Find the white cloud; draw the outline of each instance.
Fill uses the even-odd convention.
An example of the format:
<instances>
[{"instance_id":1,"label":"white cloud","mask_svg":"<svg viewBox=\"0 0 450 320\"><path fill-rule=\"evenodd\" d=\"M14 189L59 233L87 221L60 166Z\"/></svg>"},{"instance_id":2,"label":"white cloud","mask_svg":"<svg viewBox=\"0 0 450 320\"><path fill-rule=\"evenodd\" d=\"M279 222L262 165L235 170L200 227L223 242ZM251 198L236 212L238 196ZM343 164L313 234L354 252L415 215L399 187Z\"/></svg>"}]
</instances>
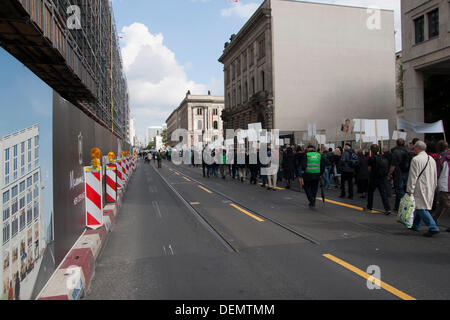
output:
<instances>
[{"instance_id":1,"label":"white cloud","mask_svg":"<svg viewBox=\"0 0 450 320\"><path fill-rule=\"evenodd\" d=\"M238 16L236 17L247 19L251 17L253 13L257 10L260 5L260 4L253 2L245 4L243 4L240 2L234 2L230 8L221 10L221 15L225 17Z\"/></svg>"},{"instance_id":2,"label":"white cloud","mask_svg":"<svg viewBox=\"0 0 450 320\"><path fill-rule=\"evenodd\" d=\"M194 94L204 94L208 90L205 85L189 80L185 72L185 68L178 63L174 53L163 44L164 38L162 34L152 34L144 24L134 23L122 29L122 54L125 72L127 77L130 96L130 103L132 111L132 116L136 117L138 135L142 137L148 125L160 125L180 103L188 89ZM189 63L185 66L191 67Z\"/></svg>"}]
</instances>

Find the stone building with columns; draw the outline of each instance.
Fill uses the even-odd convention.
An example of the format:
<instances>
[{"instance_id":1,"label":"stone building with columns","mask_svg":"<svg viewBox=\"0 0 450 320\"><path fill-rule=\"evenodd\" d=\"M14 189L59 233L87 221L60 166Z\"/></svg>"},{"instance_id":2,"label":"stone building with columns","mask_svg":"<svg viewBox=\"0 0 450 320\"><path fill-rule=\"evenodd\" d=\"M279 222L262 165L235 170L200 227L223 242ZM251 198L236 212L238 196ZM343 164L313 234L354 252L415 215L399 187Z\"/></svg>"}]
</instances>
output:
<instances>
[{"instance_id":1,"label":"stone building with columns","mask_svg":"<svg viewBox=\"0 0 450 320\"><path fill-rule=\"evenodd\" d=\"M223 123L221 117L224 107L224 96L212 96L209 91L207 95L192 95L188 90L186 96L180 104L178 108L173 111L166 121L167 129L167 138L169 146L174 147L181 141L176 139L172 140L172 136L176 129L184 129L188 131L186 147L190 148L196 146L200 143L206 144L210 142L214 141L223 136Z\"/></svg>"},{"instance_id":2,"label":"stone building with columns","mask_svg":"<svg viewBox=\"0 0 450 320\"><path fill-rule=\"evenodd\" d=\"M394 29L394 13L390 10L380 10L374 13L365 8L287 0L265 0L237 34L231 36L218 60L223 64L224 78L225 109L222 115L225 129L246 129L249 123L261 122L263 129L279 129L281 135L288 135L308 129L308 124L317 124L317 131L327 135L327 140L339 139L341 135L341 126L345 119L390 119L390 127L394 126L396 114L395 38ZM380 21L380 26L369 24L374 14Z\"/></svg>"},{"instance_id":3,"label":"stone building with columns","mask_svg":"<svg viewBox=\"0 0 450 320\"><path fill-rule=\"evenodd\" d=\"M401 0L402 22L402 48L404 117L409 120L424 122L432 122L443 120L448 134L450 125L447 114L449 110L450 60L450 2L446 0Z\"/></svg>"}]
</instances>

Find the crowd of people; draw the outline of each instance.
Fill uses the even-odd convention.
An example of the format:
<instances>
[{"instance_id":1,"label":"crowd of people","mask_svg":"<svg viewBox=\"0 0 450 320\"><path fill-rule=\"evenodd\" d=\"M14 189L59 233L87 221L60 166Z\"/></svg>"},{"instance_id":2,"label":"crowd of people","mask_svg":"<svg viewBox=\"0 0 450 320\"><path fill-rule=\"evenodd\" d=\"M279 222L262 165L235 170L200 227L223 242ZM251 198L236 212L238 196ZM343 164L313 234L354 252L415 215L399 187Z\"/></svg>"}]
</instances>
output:
<instances>
[{"instance_id":1,"label":"crowd of people","mask_svg":"<svg viewBox=\"0 0 450 320\"><path fill-rule=\"evenodd\" d=\"M449 176L450 154L447 142L441 141L436 144L424 142L414 138L407 147L405 140L399 138L391 151L386 147L381 148L375 143L367 150L353 150L350 143L336 149L315 147L311 145L305 148L298 146L282 146L277 153L273 155L269 145L266 156L271 159L270 164L262 164L258 156L255 161L250 161L250 154L246 152L244 158L238 161L238 155L235 149L233 159L229 159L226 150L211 150L211 159L220 159L209 165L202 157L203 178L216 177L237 179L243 183L248 180L255 185L260 181L261 187L271 191L277 191L277 185L284 182L287 189L292 188L293 183L297 183L300 189L305 191L310 207L315 207L319 184L325 189L340 189L340 198L354 199L354 185L361 198L367 200L366 210L373 210L374 193L378 189L386 216L399 210L400 201L405 194L414 195L416 206L415 218L412 230L418 231L423 221L430 229L424 235L429 237L439 233L437 222L442 213L449 210L450 203L449 190L450 180ZM390 199L393 193L395 197L392 208ZM190 152L194 164L194 152ZM221 152L221 155L216 157L216 152Z\"/></svg>"}]
</instances>

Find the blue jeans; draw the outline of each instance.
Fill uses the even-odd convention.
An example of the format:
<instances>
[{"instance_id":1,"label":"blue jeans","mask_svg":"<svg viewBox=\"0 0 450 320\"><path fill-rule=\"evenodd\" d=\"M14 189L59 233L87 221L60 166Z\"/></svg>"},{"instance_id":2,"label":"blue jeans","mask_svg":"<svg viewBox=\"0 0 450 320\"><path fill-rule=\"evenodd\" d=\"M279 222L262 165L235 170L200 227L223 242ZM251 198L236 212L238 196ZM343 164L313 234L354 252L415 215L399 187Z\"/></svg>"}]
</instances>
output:
<instances>
[{"instance_id":1,"label":"blue jeans","mask_svg":"<svg viewBox=\"0 0 450 320\"><path fill-rule=\"evenodd\" d=\"M264 187L267 183L268 186L268 177L267 175L263 175L261 176L262 180L262 184Z\"/></svg>"},{"instance_id":2,"label":"blue jeans","mask_svg":"<svg viewBox=\"0 0 450 320\"><path fill-rule=\"evenodd\" d=\"M330 179L330 174L331 166L325 166L324 177L325 183L325 187L330 188L331 188Z\"/></svg>"},{"instance_id":3,"label":"blue jeans","mask_svg":"<svg viewBox=\"0 0 450 320\"><path fill-rule=\"evenodd\" d=\"M429 231L439 231L439 229L431 215L428 210L420 209L416 209L415 214L414 222L412 228L419 230L421 226L422 221L422 219L425 224L425 225L429 227Z\"/></svg>"}]
</instances>

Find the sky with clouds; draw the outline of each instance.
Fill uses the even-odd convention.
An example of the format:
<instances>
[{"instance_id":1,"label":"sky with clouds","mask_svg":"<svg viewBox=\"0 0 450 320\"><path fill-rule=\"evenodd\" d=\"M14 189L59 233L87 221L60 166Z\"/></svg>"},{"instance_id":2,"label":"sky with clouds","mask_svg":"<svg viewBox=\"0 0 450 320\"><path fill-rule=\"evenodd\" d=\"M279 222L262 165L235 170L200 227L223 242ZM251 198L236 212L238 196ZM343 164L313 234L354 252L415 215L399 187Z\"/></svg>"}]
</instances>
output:
<instances>
[{"instance_id":1,"label":"sky with clouds","mask_svg":"<svg viewBox=\"0 0 450 320\"><path fill-rule=\"evenodd\" d=\"M136 129L139 138L143 143L146 127L163 124L168 116L179 104L188 90L195 94L206 94L208 90L217 95L223 95L223 66L217 61L223 51L224 44L233 33L237 33L264 0L241 0L237 2L230 0L168 0L156 2L155 0L113 0L117 28L121 36L122 55L130 92L132 117L136 118ZM395 10L397 37L397 49L401 49L400 26L400 0L313 0L316 2L367 7L376 7Z\"/></svg>"}]
</instances>

